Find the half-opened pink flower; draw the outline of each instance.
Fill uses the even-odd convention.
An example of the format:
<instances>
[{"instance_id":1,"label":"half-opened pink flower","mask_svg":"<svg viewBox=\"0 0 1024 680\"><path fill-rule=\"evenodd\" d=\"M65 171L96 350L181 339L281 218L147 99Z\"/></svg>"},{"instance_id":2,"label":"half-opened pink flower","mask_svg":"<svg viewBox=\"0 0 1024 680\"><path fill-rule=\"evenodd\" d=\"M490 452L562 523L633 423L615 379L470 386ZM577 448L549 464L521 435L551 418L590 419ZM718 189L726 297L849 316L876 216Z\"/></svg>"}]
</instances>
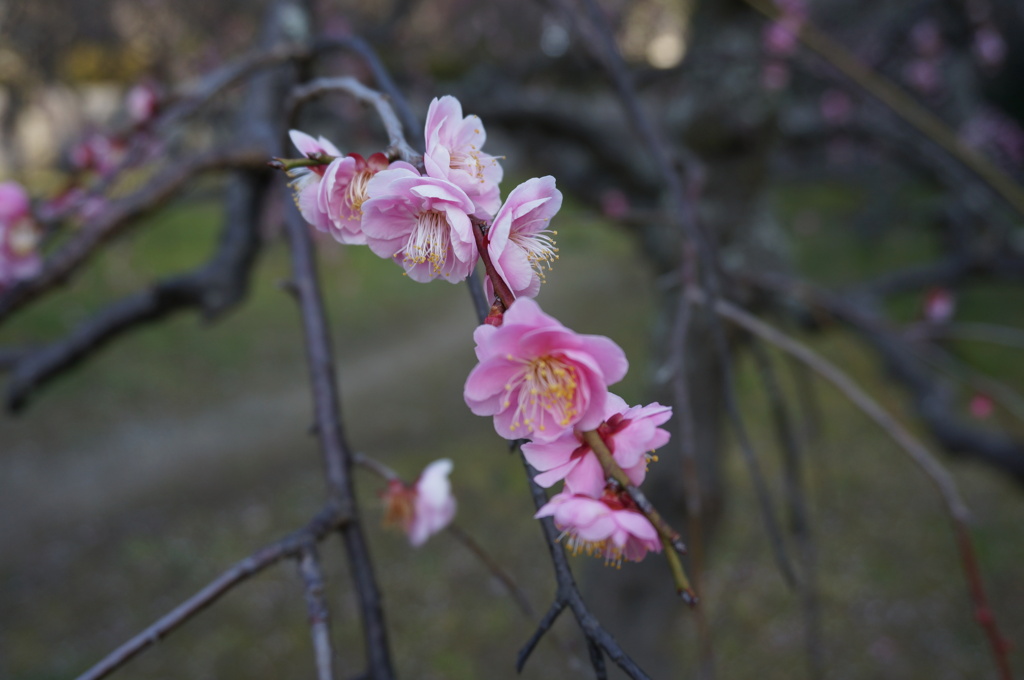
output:
<instances>
[{"instance_id":1,"label":"half-opened pink flower","mask_svg":"<svg viewBox=\"0 0 1024 680\"><path fill-rule=\"evenodd\" d=\"M602 336L577 334L543 312L533 299L520 298L504 313L502 326L480 325L474 333L478 362L467 379L463 396L471 411L478 415L493 415L496 432L507 439L528 438L549 443L574 426L582 430L595 429L603 420L608 393L607 386L621 380L629 366L623 350L611 340Z\"/></svg>"},{"instance_id":2,"label":"half-opened pink flower","mask_svg":"<svg viewBox=\"0 0 1024 680\"><path fill-rule=\"evenodd\" d=\"M320 231L329 232L331 228L331 222L326 210L321 208L318 199L319 187L328 165L315 165L307 168L298 168L289 172L294 179L291 183L294 193L294 199L304 219ZM316 139L307 134L297 130L291 130L289 134L293 144L306 158L313 158L319 155L341 156L341 152L328 140L322 136Z\"/></svg>"},{"instance_id":3,"label":"half-opened pink flower","mask_svg":"<svg viewBox=\"0 0 1024 680\"><path fill-rule=\"evenodd\" d=\"M374 153L367 160L358 154L352 153L344 157L335 159L326 167L317 190L317 204L319 211L327 215L329 222L331 235L340 243L364 245L366 241L361 229L362 205L368 198L367 187L370 180L375 174L388 168L390 164L383 153ZM415 168L407 163L398 161L390 167L401 167L415 172Z\"/></svg>"},{"instance_id":4,"label":"half-opened pink flower","mask_svg":"<svg viewBox=\"0 0 1024 680\"><path fill-rule=\"evenodd\" d=\"M451 181L464 191L474 202L481 217L491 217L500 205L499 185L503 175L503 171L497 159L481 150L487 136L482 123L477 116L463 117L461 103L451 95L432 100L426 117L425 134L426 151L423 160L427 176Z\"/></svg>"},{"instance_id":5,"label":"half-opened pink flower","mask_svg":"<svg viewBox=\"0 0 1024 680\"><path fill-rule=\"evenodd\" d=\"M648 551L660 552L662 547L658 534L651 522L638 511L630 498L624 494L609 489L599 498L571 494L566 492L557 494L535 514L535 518L552 517L556 527L563 532L568 548L575 554L582 552L604 558L606 563L619 565L623 559L630 561L639 561L645 557Z\"/></svg>"},{"instance_id":6,"label":"half-opened pink flower","mask_svg":"<svg viewBox=\"0 0 1024 680\"><path fill-rule=\"evenodd\" d=\"M374 253L382 257L390 258L403 267L410 278L418 282L426 282L436 278L445 278L454 283L464 280L477 264L478 252L469 215L474 211L473 201L458 187L446 180L420 176L410 166L384 170L370 179L366 189L369 199L362 204L362 228L367 244Z\"/></svg>"},{"instance_id":7,"label":"half-opened pink flower","mask_svg":"<svg viewBox=\"0 0 1024 680\"><path fill-rule=\"evenodd\" d=\"M457 505L448 478L453 466L449 459L440 459L428 465L413 485L409 487L399 480L391 480L386 490L382 495L386 504L385 523L399 526L406 532L412 545L417 546L421 545L432 535L446 527L454 517Z\"/></svg>"},{"instance_id":8,"label":"half-opened pink flower","mask_svg":"<svg viewBox=\"0 0 1024 680\"><path fill-rule=\"evenodd\" d=\"M39 232L32 217L29 197L23 186L16 182L0 182L0 290L16 281L33 276L39 271L41 263L37 250Z\"/></svg>"},{"instance_id":9,"label":"half-opened pink flower","mask_svg":"<svg viewBox=\"0 0 1024 680\"><path fill-rule=\"evenodd\" d=\"M562 205L562 195L555 187L555 179L550 176L533 178L515 188L510 194L495 216L488 231L488 254L497 272L516 296L535 297L543 281L545 268L550 269L552 262L558 257L555 245L547 226ZM492 299L491 280L487 278L488 294Z\"/></svg>"},{"instance_id":10,"label":"half-opened pink flower","mask_svg":"<svg viewBox=\"0 0 1024 680\"><path fill-rule=\"evenodd\" d=\"M604 411L604 421L596 429L620 466L635 486L641 484L646 476L648 462L653 458L651 454L670 440L670 433L659 427L671 417L671 408L655 403L645 406L628 407L625 400L609 392ZM557 439L549 443L531 442L523 445L522 450L527 461L541 473L534 478L535 482L546 488L563 479L569 492L599 498L605 490L606 476L596 455L584 441L579 429L566 431Z\"/></svg>"}]
</instances>

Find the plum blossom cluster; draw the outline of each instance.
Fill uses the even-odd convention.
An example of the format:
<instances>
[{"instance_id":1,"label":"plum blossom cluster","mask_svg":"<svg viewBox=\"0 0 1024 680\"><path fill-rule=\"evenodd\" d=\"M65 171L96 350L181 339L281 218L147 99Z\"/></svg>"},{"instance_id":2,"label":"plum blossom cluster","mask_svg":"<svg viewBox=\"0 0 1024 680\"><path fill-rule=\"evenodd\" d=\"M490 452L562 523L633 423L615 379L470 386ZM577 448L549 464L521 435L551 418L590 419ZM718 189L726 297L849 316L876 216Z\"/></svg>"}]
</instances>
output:
<instances>
[{"instance_id":1,"label":"plum blossom cluster","mask_svg":"<svg viewBox=\"0 0 1024 680\"><path fill-rule=\"evenodd\" d=\"M39 230L32 216L29 196L25 189L17 182L0 182L0 291L19 280L35 276L41 265L37 247L39 239Z\"/></svg>"},{"instance_id":2,"label":"plum blossom cluster","mask_svg":"<svg viewBox=\"0 0 1024 680\"><path fill-rule=\"evenodd\" d=\"M464 116L459 101L449 95L431 102L426 121L422 170L405 161L390 161L382 152L366 158L356 153L344 155L327 139L292 130L290 139L311 164L292 171L296 204L308 223L344 244L367 245L376 255L395 261L413 281L424 282L440 278L455 283L468 277L484 254L514 296L532 297L538 293L545 271L558 256L548 225L561 206L562 198L552 177L534 178L512 190L503 204L499 194L503 172L498 159L482 150L487 137L482 123L477 116ZM479 239L478 226L487 227Z\"/></svg>"},{"instance_id":3,"label":"plum blossom cluster","mask_svg":"<svg viewBox=\"0 0 1024 680\"><path fill-rule=\"evenodd\" d=\"M639 561L650 551L661 551L660 535L617 482L608 482L608 472L584 437L595 432L634 486L643 482L654 450L667 443L670 434L658 426L670 419L672 409L657 404L629 407L624 400L608 391L608 386L622 380L629 366L622 349L607 337L577 334L543 312L534 300L525 298L517 300L504 314L500 326L483 324L474 332L478 362L467 379L463 398L476 415L492 416L496 432L508 440L529 439L521 448L527 461L540 472L534 480L545 488L564 480L564 488L536 513L536 518L552 516L571 550L603 557L606 562L618 565L624 560Z\"/></svg>"},{"instance_id":4,"label":"plum blossom cluster","mask_svg":"<svg viewBox=\"0 0 1024 680\"><path fill-rule=\"evenodd\" d=\"M561 207L562 197L551 176L531 179L513 189L502 203L499 188L503 172L497 158L482 150L487 135L477 116L464 116L460 102L449 95L432 102L427 114L421 167L377 153L366 158L356 153L344 154L328 139L293 130L290 137L305 159L289 163L296 206L309 224L343 244L368 246L376 255L395 261L413 281L462 281L483 261L487 296L496 300L490 316L474 333L478 363L467 379L463 396L472 413L492 417L496 431L507 440L529 440L522 448L524 456L539 472L535 481L546 488L562 480L565 487L537 512L536 518L551 516L570 549L593 554L617 565L663 549L659 533L618 481L609 481L609 466L619 468L633 486L642 484L654 451L670 438L661 426L671 417L671 409L657 404L631 407L607 388L623 378L629 366L623 350L607 337L577 334L543 311L533 299L558 253L549 224ZM440 461L431 465L412 488L393 480L384 494L391 522L403 526L415 546L449 522L455 507L446 478L452 463ZM591 448L592 436L600 437L604 460Z\"/></svg>"}]
</instances>

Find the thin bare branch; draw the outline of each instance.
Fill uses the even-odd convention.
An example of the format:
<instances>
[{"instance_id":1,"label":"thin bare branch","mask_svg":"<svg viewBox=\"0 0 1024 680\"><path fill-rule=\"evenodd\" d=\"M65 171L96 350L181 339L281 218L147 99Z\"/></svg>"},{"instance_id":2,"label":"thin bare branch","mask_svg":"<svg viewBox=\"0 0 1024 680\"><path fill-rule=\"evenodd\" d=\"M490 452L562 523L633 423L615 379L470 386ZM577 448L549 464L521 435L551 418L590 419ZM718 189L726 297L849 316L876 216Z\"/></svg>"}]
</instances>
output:
<instances>
[{"instance_id":1,"label":"thin bare branch","mask_svg":"<svg viewBox=\"0 0 1024 680\"><path fill-rule=\"evenodd\" d=\"M329 329L317 276L316 264L307 225L292 202L287 202L286 225L292 257L293 277L305 333L307 357L314 402L316 431L320 440L329 496L350 520L341 531L363 623L364 642L370 675L377 680L389 680L394 677L380 592L358 514L358 508L351 477L353 454L346 440L340 417L340 397L338 392Z\"/></svg>"},{"instance_id":2,"label":"thin bare branch","mask_svg":"<svg viewBox=\"0 0 1024 680\"><path fill-rule=\"evenodd\" d=\"M127 197L113 202L103 213L88 222L64 245L45 260L41 271L34 277L20 281L0 294L0 323L24 306L64 283L104 244L144 215L150 213L180 192L185 185L203 173L232 168L262 169L266 164L267 151L257 145L233 144L181 160L165 169L140 189Z\"/></svg>"},{"instance_id":3,"label":"thin bare branch","mask_svg":"<svg viewBox=\"0 0 1024 680\"><path fill-rule=\"evenodd\" d=\"M733 304L720 299L713 306L716 313L800 360L830 383L889 435L912 459L936 488L954 525L959 553L963 563L970 593L979 624L983 627L990 644L995 662L1004 680L1013 680L1009 665L1008 646L997 625L988 604L968 528L969 512L960 495L953 477L921 442L894 417L854 382L845 372L804 345ZM690 288L686 292L695 303L709 304L708 298L700 289Z\"/></svg>"},{"instance_id":4,"label":"thin bare branch","mask_svg":"<svg viewBox=\"0 0 1024 680\"><path fill-rule=\"evenodd\" d=\"M422 156L406 142L402 124L388 98L378 91L364 85L354 78L346 76L333 78L318 78L295 88L288 107L290 111L294 111L305 102L332 92L344 92L375 108L384 126L389 138L389 146L400 159L415 165L422 164Z\"/></svg>"},{"instance_id":5,"label":"thin bare branch","mask_svg":"<svg viewBox=\"0 0 1024 680\"><path fill-rule=\"evenodd\" d=\"M557 607L559 612L565 607L569 607L573 613L581 630L589 644L597 645L626 675L634 680L650 679L649 677L623 649L609 632L605 630L598 619L589 611L577 587L564 550L558 542L559 533L551 519L547 517L539 520L547 543L555 574L557 586L554 601L549 613ZM524 459L523 462L534 503L538 510L547 502L547 497L543 489L532 480L538 473ZM544 629L534 635L538 640L544 635ZM599 666L594 666L597 673L602 673L603 663ZM522 662L516 666L521 667L526 661L521 652ZM534 646L536 642L531 636L531 640Z\"/></svg>"},{"instance_id":6,"label":"thin bare branch","mask_svg":"<svg viewBox=\"0 0 1024 680\"><path fill-rule=\"evenodd\" d=\"M305 585L305 595L311 633L314 649L318 680L336 680L334 655L331 639L329 610L324 595L324 582L315 543L311 542L301 547L299 561L299 571Z\"/></svg>"},{"instance_id":7,"label":"thin bare branch","mask_svg":"<svg viewBox=\"0 0 1024 680\"><path fill-rule=\"evenodd\" d=\"M328 507L315 517L306 527L260 549L231 567L190 598L124 644L80 676L76 680L98 680L107 676L149 647L155 644L241 583L284 558L296 556L310 544L322 540L331 532L345 525L348 520L334 507Z\"/></svg>"}]
</instances>

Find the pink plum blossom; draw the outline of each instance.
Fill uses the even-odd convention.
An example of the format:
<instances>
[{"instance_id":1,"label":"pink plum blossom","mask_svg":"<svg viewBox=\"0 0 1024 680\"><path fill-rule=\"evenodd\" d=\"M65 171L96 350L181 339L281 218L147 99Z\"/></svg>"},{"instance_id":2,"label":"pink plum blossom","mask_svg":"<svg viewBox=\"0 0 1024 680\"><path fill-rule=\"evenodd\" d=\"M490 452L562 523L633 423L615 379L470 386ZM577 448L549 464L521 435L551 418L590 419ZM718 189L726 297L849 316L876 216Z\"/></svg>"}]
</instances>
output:
<instances>
[{"instance_id":1,"label":"pink plum blossom","mask_svg":"<svg viewBox=\"0 0 1024 680\"><path fill-rule=\"evenodd\" d=\"M428 110L425 128L426 150L423 160L427 176L452 182L465 192L475 204L477 216L483 218L493 216L500 204L499 184L504 173L497 159L481 150L486 140L486 134L482 123L477 116L463 117L461 104L455 97L445 96L433 100Z\"/></svg>"},{"instance_id":2,"label":"pink plum blossom","mask_svg":"<svg viewBox=\"0 0 1024 680\"><path fill-rule=\"evenodd\" d=\"M300 168L290 171L290 176L294 178L291 184L296 204L305 220L320 231L331 232L331 220L325 209L321 209L318 197L320 184L328 165L315 165L307 168ZM291 130L289 133L291 140L297 149L307 158L313 158L319 155L341 156L341 152L328 140L321 136L318 140L298 130Z\"/></svg>"},{"instance_id":3,"label":"pink plum blossom","mask_svg":"<svg viewBox=\"0 0 1024 680\"><path fill-rule=\"evenodd\" d=\"M592 430L603 422L608 395L607 386L622 380L629 366L623 350L611 340L602 336L577 334L543 312L537 303L529 298L520 298L505 312L501 326L480 325L474 333L478 363L467 378L464 391L465 402L474 414L494 416L495 430L505 439L528 438L540 442L552 442L568 429Z\"/></svg>"},{"instance_id":4,"label":"pink plum blossom","mask_svg":"<svg viewBox=\"0 0 1024 680\"><path fill-rule=\"evenodd\" d=\"M992 416L994 409L994 404L992 398L986 394L978 392L971 397L969 404L969 411L972 417L982 420L987 419Z\"/></svg>"},{"instance_id":5,"label":"pink plum blossom","mask_svg":"<svg viewBox=\"0 0 1024 680\"><path fill-rule=\"evenodd\" d=\"M535 513L535 518L552 517L556 528L562 531L569 549L575 554L582 552L604 558L607 563L619 565L623 559L636 562L642 560L649 551L660 552L662 547L657 531L648 519L641 514L628 496L608 489L599 499L565 492L556 495Z\"/></svg>"},{"instance_id":6,"label":"pink plum blossom","mask_svg":"<svg viewBox=\"0 0 1024 680\"><path fill-rule=\"evenodd\" d=\"M416 547L420 546L431 536L445 528L452 521L458 504L451 492L451 486L448 478L453 466L450 459L440 459L428 465L413 485L409 486L397 479L390 480L387 488L382 495L386 505L386 514L385 521L389 524L400 526L406 533L411 544Z\"/></svg>"},{"instance_id":7,"label":"pink plum blossom","mask_svg":"<svg viewBox=\"0 0 1024 680\"><path fill-rule=\"evenodd\" d=\"M635 486L641 484L646 476L647 465L654 450L666 444L671 436L667 431L659 427L671 417L671 408L655 403L645 406L628 407L625 400L609 392L604 411L604 420L597 430L618 464ZM578 430L565 430L560 437L549 443L532 442L523 445L522 451L527 461L540 472L533 480L546 489L564 478L567 492L594 497L600 497L606 485L606 476L597 457Z\"/></svg>"},{"instance_id":8,"label":"pink plum blossom","mask_svg":"<svg viewBox=\"0 0 1024 680\"><path fill-rule=\"evenodd\" d=\"M125 104L128 113L133 122L139 125L145 124L157 115L159 107L159 94L155 85L151 82L141 82L132 87L126 95Z\"/></svg>"},{"instance_id":9,"label":"pink plum blossom","mask_svg":"<svg viewBox=\"0 0 1024 680\"><path fill-rule=\"evenodd\" d=\"M1006 58L1007 48L1005 40L1000 32L993 24L985 23L976 30L972 47L975 56L982 65L989 68L995 68L1003 64Z\"/></svg>"},{"instance_id":10,"label":"pink plum blossom","mask_svg":"<svg viewBox=\"0 0 1024 680\"><path fill-rule=\"evenodd\" d=\"M327 215L331 235L340 243L365 245L366 240L361 230L362 212L362 205L368 198L366 188L371 178L379 172L390 167L387 158L383 153L372 154L367 160L358 154L353 153L332 161L326 168L317 189L317 207L319 212ZM415 171L412 165L400 161L392 165Z\"/></svg>"},{"instance_id":11,"label":"pink plum blossom","mask_svg":"<svg viewBox=\"0 0 1024 680\"><path fill-rule=\"evenodd\" d=\"M366 191L369 198L362 206L362 228L367 244L374 253L382 257L391 258L403 268L411 279L418 282L426 282L436 278L447 278L452 284L464 280L474 268L479 256L470 218L475 206L463 190L447 180L421 176L409 166L385 170L375 175L367 184Z\"/></svg>"},{"instance_id":12,"label":"pink plum blossom","mask_svg":"<svg viewBox=\"0 0 1024 680\"><path fill-rule=\"evenodd\" d=\"M39 271L41 264L37 249L39 235L31 213L29 197L24 188L17 182L0 183L0 290L16 281L33 276Z\"/></svg>"},{"instance_id":13,"label":"pink plum blossom","mask_svg":"<svg viewBox=\"0 0 1024 680\"><path fill-rule=\"evenodd\" d=\"M952 292L944 288L930 288L926 294L923 311L924 318L931 323L939 324L948 323L952 318L955 312L956 304L956 300Z\"/></svg>"},{"instance_id":14,"label":"pink plum blossom","mask_svg":"<svg viewBox=\"0 0 1024 680\"><path fill-rule=\"evenodd\" d=\"M799 40L799 35L803 22L802 18L788 15L783 15L780 19L770 22L765 26L762 36L762 43L766 53L774 57L789 57L795 53Z\"/></svg>"},{"instance_id":15,"label":"pink plum blossom","mask_svg":"<svg viewBox=\"0 0 1024 680\"><path fill-rule=\"evenodd\" d=\"M551 234L555 233L546 228L552 218L561 207L562 195L555 187L555 179L549 176L529 180L514 189L496 214L487 233L488 243L488 253L497 273L516 296L535 297L544 279L544 267L550 268L552 263L558 256ZM493 290L488 290L488 294L493 298ZM488 277L487 284L491 289L491 282Z\"/></svg>"}]
</instances>

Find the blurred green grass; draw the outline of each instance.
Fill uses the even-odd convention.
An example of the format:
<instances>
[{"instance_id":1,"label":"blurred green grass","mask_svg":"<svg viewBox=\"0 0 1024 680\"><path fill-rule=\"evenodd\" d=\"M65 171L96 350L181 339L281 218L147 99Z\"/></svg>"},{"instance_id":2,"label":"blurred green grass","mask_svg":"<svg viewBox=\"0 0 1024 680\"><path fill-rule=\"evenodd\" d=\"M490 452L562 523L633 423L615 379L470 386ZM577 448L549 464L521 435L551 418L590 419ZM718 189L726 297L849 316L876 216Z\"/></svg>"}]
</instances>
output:
<instances>
[{"instance_id":1,"label":"blurred green grass","mask_svg":"<svg viewBox=\"0 0 1024 680\"><path fill-rule=\"evenodd\" d=\"M4 550L0 575L0 676L31 680L64 677L80 672L243 556L306 521L323 499L317 448L303 421L284 424L293 432L286 449L223 469L211 466L146 493L144 500L101 516L67 516L25 545ZM992 663L969 606L949 527L933 491L893 444L828 387L817 385L822 435L807 452L806 470L820 564L819 577L828 678L967 678L991 676ZM416 338L420 328L449 321L451 308L467 309L465 326L450 329L464 356L449 363L426 354L382 385L388 399L371 403L341 380L352 443L412 479L426 462L445 455L455 461L453 480L460 504L459 521L512 573L541 612L554 590L547 557L531 512L521 467L485 419L473 418L463 407L460 387L472 362L468 294L462 286L412 286L395 266L362 250L322 242L318 259L340 357L385 356L400 338ZM231 400L302 384L306 372L297 310L278 285L290 271L285 247L273 238L258 267L250 301L208 329L189 313L126 337L46 391L21 423L2 425L6 446L33 439L65 447L128 422L171 414L187 429L199 413L215 412ZM378 529L377 480L359 473L359 487L402 678L513 678L514 653L534 628L465 548L444 533L414 552L398 534ZM712 547L704 604L714 628L720 678L803 678L804 657L798 597L786 590L772 563L747 473L730 451L728 515ZM287 562L246 584L123 669L121 678L312 677L312 658L299 577ZM658 296L631 241L568 201L558 223L561 258L540 296L541 305L578 331L607 334L625 347L633 365L618 391L630 402L644 401L651 372L649 337ZM219 208L208 201L176 204L145 229L118 242L70 287L3 328L3 343L37 342L64 333L106 302L163 275L200 263L215 242ZM813 210L820 227L793 233L798 261L827 284L837 285L905 261L922 261L935 251L911 225L884 233L881 243L830 227L858 211L862 198L845 186L791 186L779 199L784 222L799 222L791 209ZM1019 581L1024 504L1017 489L988 469L951 463L975 514L975 536L997 617L1012 640L1024 641L1024 596ZM340 665L346 678L362 667L357 610L339 546L331 540L322 547ZM847 336L804 337L858 378L889 406L905 417L900 393L885 382L872 356ZM776 498L782 497L778 456L758 381L744 359L739 376L742 407ZM578 636L566 615L555 629L574 654L550 640L542 644L523 675L532 678L588 677ZM958 316L1024 325L1017 290L978 286L960 296ZM1017 356L956 342L954 349L1019 386L1024 378ZM689 614L681 607L672 645L682 662L694 668L696 644ZM679 462L664 454L651 474L672 474ZM39 489L41 503L60 489ZM586 582L584 558L574 560Z\"/></svg>"}]
</instances>

